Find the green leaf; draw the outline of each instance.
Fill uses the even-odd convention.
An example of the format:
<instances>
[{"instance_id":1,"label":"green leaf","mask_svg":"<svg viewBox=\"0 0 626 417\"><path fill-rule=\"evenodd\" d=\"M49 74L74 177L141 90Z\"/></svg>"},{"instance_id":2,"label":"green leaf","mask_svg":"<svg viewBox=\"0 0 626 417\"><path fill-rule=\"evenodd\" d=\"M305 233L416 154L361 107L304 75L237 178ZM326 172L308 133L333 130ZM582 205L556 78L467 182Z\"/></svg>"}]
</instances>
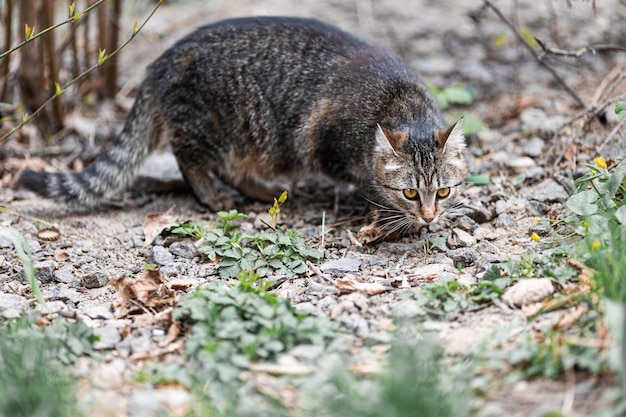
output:
<instances>
[{"instance_id":1,"label":"green leaf","mask_svg":"<svg viewBox=\"0 0 626 417\"><path fill-rule=\"evenodd\" d=\"M458 120L463 117L463 122L462 126L464 134L467 135L475 134L479 132L484 129L484 126L479 118L471 113L467 112L460 113L454 113L450 116L454 120Z\"/></svg>"},{"instance_id":2,"label":"green leaf","mask_svg":"<svg viewBox=\"0 0 626 417\"><path fill-rule=\"evenodd\" d=\"M490 182L490 176L487 174L483 174L479 173L477 174L472 174L467 177L465 181L468 184L472 184L481 186L484 185L488 185Z\"/></svg>"},{"instance_id":3,"label":"green leaf","mask_svg":"<svg viewBox=\"0 0 626 417\"><path fill-rule=\"evenodd\" d=\"M571 196L566 202L566 206L569 210L578 215L585 216L591 215L596 213L599 207L595 203L599 197L595 190L592 189L579 192Z\"/></svg>"},{"instance_id":4,"label":"green leaf","mask_svg":"<svg viewBox=\"0 0 626 417\"><path fill-rule=\"evenodd\" d=\"M626 226L626 206L622 206L618 208L615 213L615 216L618 222L624 226Z\"/></svg>"},{"instance_id":5,"label":"green leaf","mask_svg":"<svg viewBox=\"0 0 626 417\"><path fill-rule=\"evenodd\" d=\"M626 116L626 101L619 101L615 106L615 112L619 118Z\"/></svg>"},{"instance_id":6,"label":"green leaf","mask_svg":"<svg viewBox=\"0 0 626 417\"><path fill-rule=\"evenodd\" d=\"M42 293L36 280L32 254L25 238L17 231L11 228L0 226L0 236L3 236L11 240L15 248L16 253L23 266L26 279L31 289L32 294L41 305L47 310L48 308Z\"/></svg>"}]
</instances>

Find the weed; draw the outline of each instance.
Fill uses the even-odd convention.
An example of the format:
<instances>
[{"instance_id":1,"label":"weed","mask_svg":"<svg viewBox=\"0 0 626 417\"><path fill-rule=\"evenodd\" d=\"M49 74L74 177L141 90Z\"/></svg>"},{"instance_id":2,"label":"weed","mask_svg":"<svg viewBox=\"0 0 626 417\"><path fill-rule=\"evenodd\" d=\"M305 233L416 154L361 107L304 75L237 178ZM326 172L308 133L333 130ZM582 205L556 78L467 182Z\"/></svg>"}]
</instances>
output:
<instances>
[{"instance_id":1,"label":"weed","mask_svg":"<svg viewBox=\"0 0 626 417\"><path fill-rule=\"evenodd\" d=\"M87 354L93 355L92 343L95 339L91 330L83 322L71 323L61 318L56 318L50 326L42 328L35 324L39 314L28 314L0 326L0 381L3 381L3 387L0 391L0 416L34 416L51 417L78 416L76 394L77 390L76 379L67 372L66 366L74 364L80 356Z\"/></svg>"},{"instance_id":2,"label":"weed","mask_svg":"<svg viewBox=\"0 0 626 417\"><path fill-rule=\"evenodd\" d=\"M11 240L14 246L16 253L24 268L24 274L29 285L33 295L42 306L47 309L47 305L41 292L35 276L34 264L33 263L32 254L25 238L17 231L11 228L0 226L0 236L3 236Z\"/></svg>"},{"instance_id":3,"label":"weed","mask_svg":"<svg viewBox=\"0 0 626 417\"><path fill-rule=\"evenodd\" d=\"M453 275L444 277L443 282L439 284L430 284L414 294L419 306L423 308L429 315L436 317L450 319L461 313L478 310L497 299L502 295L506 286L510 284L510 279L501 277L498 269L498 274L492 271L491 274L485 274L484 280L468 285L460 284Z\"/></svg>"},{"instance_id":4,"label":"weed","mask_svg":"<svg viewBox=\"0 0 626 417\"><path fill-rule=\"evenodd\" d=\"M301 234L295 231L284 230L275 224L281 206L287 198L284 192L270 210L273 220L267 229L257 234L242 233L234 222L247 216L234 210L227 212L217 212L218 220L206 227L198 223L183 223L172 229L173 233L184 234L198 239L198 250L208 256L209 260L216 261L221 278L232 278L246 271L255 271L261 277L273 274L289 276L304 273L306 269L305 260L313 260L321 258L322 253L304 243L304 239Z\"/></svg>"},{"instance_id":5,"label":"weed","mask_svg":"<svg viewBox=\"0 0 626 417\"><path fill-rule=\"evenodd\" d=\"M185 355L191 369L207 380L216 379L223 382L232 382L242 370L246 369L252 360L272 361L298 344L324 344L336 333L336 328L325 318L320 318L297 313L288 300L279 298L267 291L268 284L263 282L256 273L242 273L238 276L239 284L231 287L214 283L198 290L179 305L174 312L174 318L192 326L192 331L185 345Z\"/></svg>"},{"instance_id":6,"label":"weed","mask_svg":"<svg viewBox=\"0 0 626 417\"><path fill-rule=\"evenodd\" d=\"M438 246L445 241L445 238L441 237L439 237L433 240L425 239L423 243L423 247L425 260L428 260L428 258L431 252L434 248Z\"/></svg>"}]
</instances>

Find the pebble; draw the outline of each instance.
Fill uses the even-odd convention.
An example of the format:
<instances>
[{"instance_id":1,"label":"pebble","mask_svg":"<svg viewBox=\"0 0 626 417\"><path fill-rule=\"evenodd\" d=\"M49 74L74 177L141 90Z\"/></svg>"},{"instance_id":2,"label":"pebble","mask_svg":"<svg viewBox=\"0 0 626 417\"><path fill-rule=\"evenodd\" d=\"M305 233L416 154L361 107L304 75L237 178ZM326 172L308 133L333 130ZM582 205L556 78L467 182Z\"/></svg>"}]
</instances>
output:
<instances>
[{"instance_id":1,"label":"pebble","mask_svg":"<svg viewBox=\"0 0 626 417\"><path fill-rule=\"evenodd\" d=\"M113 324L109 324L102 327L94 328L94 335L99 337L99 340L94 342L93 347L96 350L107 350L114 349L121 340L121 336L117 326Z\"/></svg>"},{"instance_id":2,"label":"pebble","mask_svg":"<svg viewBox=\"0 0 626 417\"><path fill-rule=\"evenodd\" d=\"M37 240L27 240L27 243L32 253L37 253L41 251L42 250L41 245Z\"/></svg>"},{"instance_id":3,"label":"pebble","mask_svg":"<svg viewBox=\"0 0 626 417\"><path fill-rule=\"evenodd\" d=\"M522 172L536 165L535 161L531 158L526 156L520 156L516 157L511 157L507 158L504 162L505 166L511 168L517 172Z\"/></svg>"},{"instance_id":4,"label":"pebble","mask_svg":"<svg viewBox=\"0 0 626 417\"><path fill-rule=\"evenodd\" d=\"M337 305L337 301L335 297L328 295L321 299L317 302L317 307L323 309L325 309L331 306Z\"/></svg>"},{"instance_id":5,"label":"pebble","mask_svg":"<svg viewBox=\"0 0 626 417\"><path fill-rule=\"evenodd\" d=\"M342 259L337 259L326 262L319 267L322 272L336 272L357 273L362 262L360 260L351 258L340 258Z\"/></svg>"},{"instance_id":6,"label":"pebble","mask_svg":"<svg viewBox=\"0 0 626 417\"><path fill-rule=\"evenodd\" d=\"M171 264L174 262L174 256L166 249L162 246L154 246L151 251L149 259L154 263L158 264L163 266Z\"/></svg>"},{"instance_id":7,"label":"pebble","mask_svg":"<svg viewBox=\"0 0 626 417\"><path fill-rule=\"evenodd\" d=\"M173 262L161 267L160 271L167 277L173 277L181 275L184 275L187 270L187 264L183 262Z\"/></svg>"},{"instance_id":8,"label":"pebble","mask_svg":"<svg viewBox=\"0 0 626 417\"><path fill-rule=\"evenodd\" d=\"M462 248L450 251L448 255L452 258L455 265L460 264L464 267L470 266L474 264L478 258L478 253L475 249L466 247L467 248Z\"/></svg>"},{"instance_id":9,"label":"pebble","mask_svg":"<svg viewBox=\"0 0 626 417\"><path fill-rule=\"evenodd\" d=\"M484 223L489 222L493 218L493 214L491 210L485 207L482 202L477 202L475 203L471 203L468 207L470 210L468 216L478 223Z\"/></svg>"},{"instance_id":10,"label":"pebble","mask_svg":"<svg viewBox=\"0 0 626 417\"><path fill-rule=\"evenodd\" d=\"M566 200L569 196L564 187L551 178L548 178L535 186L520 190L520 195L525 198L534 200L545 203L552 203Z\"/></svg>"},{"instance_id":11,"label":"pebble","mask_svg":"<svg viewBox=\"0 0 626 417\"><path fill-rule=\"evenodd\" d=\"M113 313L111 312L109 307L101 305L102 306L94 306L86 308L84 312L87 316L93 319L97 319L110 320L114 319Z\"/></svg>"},{"instance_id":12,"label":"pebble","mask_svg":"<svg viewBox=\"0 0 626 417\"><path fill-rule=\"evenodd\" d=\"M87 288L100 288L106 285L109 281L109 277L104 274L104 271L91 271L83 275L82 275L80 279L83 286Z\"/></svg>"},{"instance_id":13,"label":"pebble","mask_svg":"<svg viewBox=\"0 0 626 417\"><path fill-rule=\"evenodd\" d=\"M138 335L134 335L130 339L130 346L132 354L149 352L151 350L152 340L152 333L150 329L144 328L137 331Z\"/></svg>"},{"instance_id":14,"label":"pebble","mask_svg":"<svg viewBox=\"0 0 626 417\"><path fill-rule=\"evenodd\" d=\"M477 239L473 236L467 232L459 228L455 228L454 230L453 228L453 233L459 246L461 246L466 247L475 245L477 243Z\"/></svg>"},{"instance_id":15,"label":"pebble","mask_svg":"<svg viewBox=\"0 0 626 417\"><path fill-rule=\"evenodd\" d=\"M0 314L5 318L17 318L22 313L29 308L29 304L28 300L24 297L18 295L12 294L6 294L0 293Z\"/></svg>"},{"instance_id":16,"label":"pebble","mask_svg":"<svg viewBox=\"0 0 626 417\"><path fill-rule=\"evenodd\" d=\"M190 259L194 258L198 253L196 247L192 243L185 241L179 241L171 244L168 249L171 254L185 258Z\"/></svg>"},{"instance_id":17,"label":"pebble","mask_svg":"<svg viewBox=\"0 0 626 417\"><path fill-rule=\"evenodd\" d=\"M523 147L523 153L528 156L534 158L539 157L542 153L545 145L545 141L540 138L535 136L526 141Z\"/></svg>"},{"instance_id":18,"label":"pebble","mask_svg":"<svg viewBox=\"0 0 626 417\"><path fill-rule=\"evenodd\" d=\"M71 265L66 265L59 269L54 272L54 277L55 281L68 284L74 281L74 266L70 264Z\"/></svg>"},{"instance_id":19,"label":"pebble","mask_svg":"<svg viewBox=\"0 0 626 417\"><path fill-rule=\"evenodd\" d=\"M34 266L36 279L43 283L47 283L53 281L55 278L55 268L53 260L47 260L45 261L35 262L33 266Z\"/></svg>"}]
</instances>

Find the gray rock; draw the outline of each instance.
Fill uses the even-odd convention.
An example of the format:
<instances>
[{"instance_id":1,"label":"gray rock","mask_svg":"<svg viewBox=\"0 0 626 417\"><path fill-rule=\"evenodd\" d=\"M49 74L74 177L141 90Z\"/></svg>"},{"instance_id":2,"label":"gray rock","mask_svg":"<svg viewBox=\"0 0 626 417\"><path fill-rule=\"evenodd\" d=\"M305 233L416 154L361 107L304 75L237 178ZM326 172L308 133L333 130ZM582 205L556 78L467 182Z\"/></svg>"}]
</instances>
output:
<instances>
[{"instance_id":1,"label":"gray rock","mask_svg":"<svg viewBox=\"0 0 626 417\"><path fill-rule=\"evenodd\" d=\"M336 272L357 273L361 264L361 260L350 258L342 258L340 259L332 260L325 263L320 266L320 270L323 272Z\"/></svg>"},{"instance_id":2,"label":"gray rock","mask_svg":"<svg viewBox=\"0 0 626 417\"><path fill-rule=\"evenodd\" d=\"M55 281L68 284L74 281L74 265L66 265L54 272L54 277Z\"/></svg>"},{"instance_id":3,"label":"gray rock","mask_svg":"<svg viewBox=\"0 0 626 417\"><path fill-rule=\"evenodd\" d=\"M27 240L27 243L32 253L34 254L41 251L41 244L36 240Z\"/></svg>"},{"instance_id":4,"label":"gray rock","mask_svg":"<svg viewBox=\"0 0 626 417\"><path fill-rule=\"evenodd\" d=\"M100 288L106 285L109 281L109 277L104 274L104 271L92 270L87 272L81 276L80 280L82 285L87 288Z\"/></svg>"},{"instance_id":5,"label":"gray rock","mask_svg":"<svg viewBox=\"0 0 626 417\"><path fill-rule=\"evenodd\" d=\"M180 275L184 275L187 269L187 264L183 262L173 262L161 267L160 271L165 275L169 277L179 276Z\"/></svg>"},{"instance_id":6,"label":"gray rock","mask_svg":"<svg viewBox=\"0 0 626 417\"><path fill-rule=\"evenodd\" d=\"M14 246L12 240L11 240L8 238L1 235L0 236L0 249L12 249Z\"/></svg>"},{"instance_id":7,"label":"gray rock","mask_svg":"<svg viewBox=\"0 0 626 417\"><path fill-rule=\"evenodd\" d=\"M536 224L530 227L528 233L530 234L535 233L538 235L543 237L548 235L549 233L549 229L546 225L542 224Z\"/></svg>"},{"instance_id":8,"label":"gray rock","mask_svg":"<svg viewBox=\"0 0 626 417\"><path fill-rule=\"evenodd\" d=\"M29 304L28 300L24 297L19 296L14 294L6 294L0 293L0 315L6 318L17 318L25 311L29 308Z\"/></svg>"},{"instance_id":9,"label":"gray rock","mask_svg":"<svg viewBox=\"0 0 626 417\"><path fill-rule=\"evenodd\" d=\"M471 203L468 207L470 210L468 216L478 223L484 223L488 222L493 218L493 214L491 210L485 207L482 202L477 202L475 203Z\"/></svg>"},{"instance_id":10,"label":"gray rock","mask_svg":"<svg viewBox=\"0 0 626 417\"><path fill-rule=\"evenodd\" d=\"M53 281L55 278L55 269L54 264L52 260L45 260L47 261L35 262L34 265L36 279L43 283L47 283Z\"/></svg>"},{"instance_id":11,"label":"gray rock","mask_svg":"<svg viewBox=\"0 0 626 417\"><path fill-rule=\"evenodd\" d=\"M478 258L478 254L476 250L472 248L461 248L459 249L453 250L448 254L453 259L454 265L460 264L464 267L466 267L474 264Z\"/></svg>"},{"instance_id":12,"label":"gray rock","mask_svg":"<svg viewBox=\"0 0 626 417\"><path fill-rule=\"evenodd\" d=\"M545 203L549 203L558 202L566 200L569 196L564 187L551 178L549 178L534 186L520 190L520 195L525 198L534 200Z\"/></svg>"},{"instance_id":13,"label":"gray rock","mask_svg":"<svg viewBox=\"0 0 626 417\"><path fill-rule=\"evenodd\" d=\"M506 213L501 213L496 219L493 224L495 227L499 228L510 229L517 228L517 223L513 217Z\"/></svg>"},{"instance_id":14,"label":"gray rock","mask_svg":"<svg viewBox=\"0 0 626 417\"><path fill-rule=\"evenodd\" d=\"M396 303L392 305L392 312L393 316L398 318L402 317L411 318L424 315L425 314L424 310L420 308L415 300L405 300Z\"/></svg>"},{"instance_id":15,"label":"gray rock","mask_svg":"<svg viewBox=\"0 0 626 417\"><path fill-rule=\"evenodd\" d=\"M75 247L81 250L82 252L87 253L93 250L94 246L94 245L93 241L85 239L78 239L74 241L74 243Z\"/></svg>"},{"instance_id":16,"label":"gray rock","mask_svg":"<svg viewBox=\"0 0 626 417\"><path fill-rule=\"evenodd\" d=\"M523 153L528 156L534 158L539 156L542 154L545 143L541 138L535 136L531 138L524 144L523 149Z\"/></svg>"},{"instance_id":17,"label":"gray rock","mask_svg":"<svg viewBox=\"0 0 626 417\"><path fill-rule=\"evenodd\" d=\"M113 313L110 310L109 306L92 306L85 309L84 313L89 317L93 319L97 319L110 320L114 319Z\"/></svg>"},{"instance_id":18,"label":"gray rock","mask_svg":"<svg viewBox=\"0 0 626 417\"><path fill-rule=\"evenodd\" d=\"M467 232L459 228L453 229L453 234L458 245L459 246L466 247L475 245L477 243L477 239L473 236Z\"/></svg>"},{"instance_id":19,"label":"gray rock","mask_svg":"<svg viewBox=\"0 0 626 417\"><path fill-rule=\"evenodd\" d=\"M103 327L95 328L94 330L94 334L99 337L99 341L94 342L93 348L97 350L107 350L114 349L117 343L121 342L121 336L118 329L116 325L108 324Z\"/></svg>"},{"instance_id":20,"label":"gray rock","mask_svg":"<svg viewBox=\"0 0 626 417\"><path fill-rule=\"evenodd\" d=\"M148 329L144 328L138 330L138 335L130 338L130 346L132 354L149 352L151 350L152 340L152 332Z\"/></svg>"},{"instance_id":21,"label":"gray rock","mask_svg":"<svg viewBox=\"0 0 626 417\"><path fill-rule=\"evenodd\" d=\"M337 301L335 297L331 296L325 296L325 297L319 300L317 304L317 308L325 309L331 306L337 305Z\"/></svg>"},{"instance_id":22,"label":"gray rock","mask_svg":"<svg viewBox=\"0 0 626 417\"><path fill-rule=\"evenodd\" d=\"M196 247L192 243L184 241L173 242L169 247L169 252L174 255L190 259L194 258L198 253Z\"/></svg>"},{"instance_id":23,"label":"gray rock","mask_svg":"<svg viewBox=\"0 0 626 417\"><path fill-rule=\"evenodd\" d=\"M154 246L150 253L150 257L151 261L162 266L172 264L174 261L174 256L166 249L162 246Z\"/></svg>"}]
</instances>

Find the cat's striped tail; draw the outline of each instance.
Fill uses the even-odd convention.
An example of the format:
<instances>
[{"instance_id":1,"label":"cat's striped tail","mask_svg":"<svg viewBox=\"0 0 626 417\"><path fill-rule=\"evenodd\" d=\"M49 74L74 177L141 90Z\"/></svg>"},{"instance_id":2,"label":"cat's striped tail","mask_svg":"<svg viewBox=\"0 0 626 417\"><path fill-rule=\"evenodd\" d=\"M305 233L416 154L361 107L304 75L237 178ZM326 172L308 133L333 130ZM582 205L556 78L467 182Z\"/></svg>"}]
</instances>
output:
<instances>
[{"instance_id":1,"label":"cat's striped tail","mask_svg":"<svg viewBox=\"0 0 626 417\"><path fill-rule=\"evenodd\" d=\"M158 113L152 104L152 99L146 88L142 86L122 130L111 145L110 149L88 168L79 173L52 173L29 170L23 170L18 180L18 184L42 196L66 203L88 206L93 206L105 199L127 189L134 181L141 164L147 156L155 142L157 132L155 131L156 119Z\"/></svg>"}]
</instances>

